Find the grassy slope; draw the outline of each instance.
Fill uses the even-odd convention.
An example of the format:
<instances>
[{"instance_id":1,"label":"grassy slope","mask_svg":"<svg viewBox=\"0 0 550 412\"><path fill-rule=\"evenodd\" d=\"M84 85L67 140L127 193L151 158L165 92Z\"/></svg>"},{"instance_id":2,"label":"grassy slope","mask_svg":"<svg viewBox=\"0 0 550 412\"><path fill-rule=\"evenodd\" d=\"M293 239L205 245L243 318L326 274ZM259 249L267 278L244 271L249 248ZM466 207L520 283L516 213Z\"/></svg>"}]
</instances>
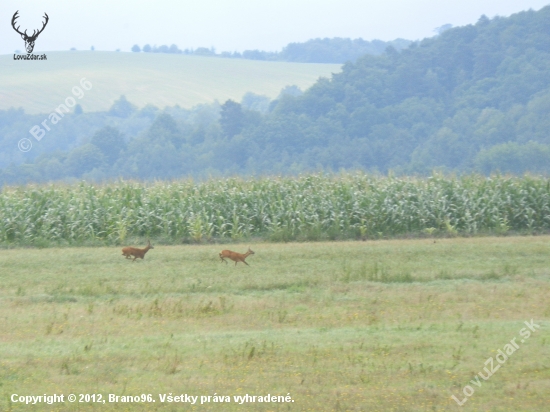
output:
<instances>
[{"instance_id":1,"label":"grassy slope","mask_svg":"<svg viewBox=\"0 0 550 412\"><path fill-rule=\"evenodd\" d=\"M278 62L266 62L238 59L228 59L193 56L162 54L101 52L49 52L47 61L14 61L12 55L0 55L0 69L2 76L0 87L0 110L12 107L23 107L28 113L49 113L71 95L72 86L78 86L81 78L86 77L93 85L93 90L87 91L79 102L86 111L96 111L108 109L117 98L124 93L128 100L141 107L149 103L162 107L178 104L183 107L190 107L202 103L212 102L216 99L222 102L229 98L239 101L246 92L250 91L274 98L286 85L297 85L302 88L310 87L320 76L330 76L332 72L338 72L341 66L334 64L309 64Z\"/></svg>"},{"instance_id":2,"label":"grassy slope","mask_svg":"<svg viewBox=\"0 0 550 412\"><path fill-rule=\"evenodd\" d=\"M550 386L549 316L550 268L549 237L521 237L429 240L251 245L257 254L247 258L251 266L222 264L217 257L220 246L158 246L136 264L124 259L117 248L19 249L0 251L0 392L0 411L9 409L8 395L54 393L155 394L156 404L119 404L118 410L178 410L174 404L160 404L157 393L204 395L289 394L295 399L290 410L440 411L458 408L450 396L458 396L476 373L483 370L485 360L519 334L525 320L533 319L542 327L483 385L472 395L464 410L546 411ZM243 406L211 404L189 410L241 410ZM287 410L286 406L255 404L250 411ZM32 410L76 410L69 405L39 405ZM102 405L99 410L115 410L115 405ZM30 410L14 404L12 410ZM386 282L368 280L385 277Z\"/></svg>"}]
</instances>

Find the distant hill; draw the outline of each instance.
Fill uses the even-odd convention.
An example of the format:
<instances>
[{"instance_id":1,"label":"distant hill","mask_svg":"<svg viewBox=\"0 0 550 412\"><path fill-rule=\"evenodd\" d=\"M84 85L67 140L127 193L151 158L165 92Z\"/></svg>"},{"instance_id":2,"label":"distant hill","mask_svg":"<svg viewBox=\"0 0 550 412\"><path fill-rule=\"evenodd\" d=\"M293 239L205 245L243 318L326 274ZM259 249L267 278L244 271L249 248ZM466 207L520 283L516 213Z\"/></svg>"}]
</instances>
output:
<instances>
[{"instance_id":1,"label":"distant hill","mask_svg":"<svg viewBox=\"0 0 550 412\"><path fill-rule=\"evenodd\" d=\"M122 94L131 102L141 107L151 104L161 107L177 105L188 108L199 104L230 99L239 100L249 91L275 98L283 87L293 84L303 89L310 86L321 76L329 77L342 69L340 64L309 64L255 61L240 59L225 59L177 54L132 53L85 51L47 52L48 60L36 62L14 61L12 55L0 55L0 66L2 78L0 85L0 110L21 107L28 113L49 113L71 95L72 88L79 85L80 78L86 77L94 86L79 102L85 111L101 111L109 109Z\"/></svg>"},{"instance_id":2,"label":"distant hill","mask_svg":"<svg viewBox=\"0 0 550 412\"><path fill-rule=\"evenodd\" d=\"M355 169L384 173L429 174L435 169L453 173L537 173L550 175L550 5L540 10L521 12L506 18L482 16L476 24L446 30L438 36L414 43L401 51L389 46L380 56L364 55L328 78L322 78L302 93L298 88L287 88L273 100L256 94L248 94L244 99L188 109L174 107L163 110L133 108L125 99L119 99L106 113L85 112L68 115L40 141L31 140L34 148L26 153L18 144L20 137L29 137L28 128L44 119L16 111L0 112L0 182L11 183L53 180L137 178L145 180L237 175L295 174L309 171ZM153 79L158 90L168 95L173 77ZM107 95L100 80L102 72L82 74L89 76L103 96ZM291 64L216 58L218 62L287 65ZM452 191L440 195L452 207ZM117 80L124 85L124 75Z\"/></svg>"},{"instance_id":3,"label":"distant hill","mask_svg":"<svg viewBox=\"0 0 550 412\"><path fill-rule=\"evenodd\" d=\"M373 40L367 41L360 38L355 39L345 38L317 38L302 42L290 43L279 52L270 52L259 50L246 50L242 52L226 52L216 53L215 48L200 47L196 49L190 49L180 50L176 44L156 46L144 45L142 49L138 44L132 47L133 52L180 54L240 59L311 63L344 63L355 60L365 54L374 55L382 55L389 46L399 51L411 45L413 41L402 39L397 39L390 41ZM452 26L448 24L440 28L440 33Z\"/></svg>"},{"instance_id":4,"label":"distant hill","mask_svg":"<svg viewBox=\"0 0 550 412\"><path fill-rule=\"evenodd\" d=\"M455 172L463 172L550 173L550 5L538 11L528 10L506 18L498 17L492 19L482 16L476 24L446 30L438 36L415 43L400 52L391 47L381 56L364 55L355 62L345 64L342 71L329 79L322 79L300 96L282 98L261 124L244 125L235 142L244 148L254 145L257 149L238 154L248 161L249 169L271 167L273 171L286 170L303 171L322 167L337 170L344 168L358 168L386 173L391 170L403 173L430 173L434 168Z\"/></svg>"},{"instance_id":5,"label":"distant hill","mask_svg":"<svg viewBox=\"0 0 550 412\"><path fill-rule=\"evenodd\" d=\"M342 38L316 38L303 43L291 43L284 48L278 55L280 60L292 62L344 63L350 61L354 62L360 57L364 55L380 55L384 53L389 46L398 51L407 48L413 42L403 39L398 39L386 42L379 40L366 41L360 38L356 39Z\"/></svg>"}]
</instances>

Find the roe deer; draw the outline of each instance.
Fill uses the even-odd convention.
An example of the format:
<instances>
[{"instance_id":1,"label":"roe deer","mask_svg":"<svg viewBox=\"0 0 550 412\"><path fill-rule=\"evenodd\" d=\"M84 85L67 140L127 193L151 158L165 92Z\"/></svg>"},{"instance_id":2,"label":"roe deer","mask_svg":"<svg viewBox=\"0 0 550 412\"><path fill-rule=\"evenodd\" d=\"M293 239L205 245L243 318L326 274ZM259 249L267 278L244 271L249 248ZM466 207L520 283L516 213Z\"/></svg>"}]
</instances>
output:
<instances>
[{"instance_id":1,"label":"roe deer","mask_svg":"<svg viewBox=\"0 0 550 412\"><path fill-rule=\"evenodd\" d=\"M122 250L122 255L126 257L126 259L130 259L132 255L133 256L134 256L133 262L134 261L139 257L143 260L145 255L150 249L154 249L155 248L151 245L149 239L148 241L148 245L144 248L143 249L131 247L124 247Z\"/></svg>"},{"instance_id":2,"label":"roe deer","mask_svg":"<svg viewBox=\"0 0 550 412\"><path fill-rule=\"evenodd\" d=\"M248 256L255 253L249 247L246 253L242 254L228 250L222 250L219 254L220 259L227 264L227 261L223 258L228 258L234 261L235 261L235 266L236 266L238 262L242 262L248 265L248 264L245 260Z\"/></svg>"}]
</instances>

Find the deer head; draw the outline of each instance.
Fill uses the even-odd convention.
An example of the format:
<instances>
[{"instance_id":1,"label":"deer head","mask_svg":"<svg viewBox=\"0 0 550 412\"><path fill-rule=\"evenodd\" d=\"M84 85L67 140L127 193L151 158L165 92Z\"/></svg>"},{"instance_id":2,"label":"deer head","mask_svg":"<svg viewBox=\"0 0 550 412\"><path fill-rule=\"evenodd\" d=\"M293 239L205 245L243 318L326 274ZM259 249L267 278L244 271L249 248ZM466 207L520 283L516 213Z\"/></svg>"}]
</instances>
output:
<instances>
[{"instance_id":1,"label":"deer head","mask_svg":"<svg viewBox=\"0 0 550 412\"><path fill-rule=\"evenodd\" d=\"M27 35L27 30L24 32L19 31L19 26L15 28L16 20L19 17L17 12L13 15L12 22L12 26L17 33L21 35L22 38L25 42L25 47L28 54L32 53L34 46L36 40L39 34L43 31L47 24L49 20L48 14L44 13L45 23L44 21L43 26L38 32L34 30L32 35L30 36Z\"/></svg>"}]
</instances>

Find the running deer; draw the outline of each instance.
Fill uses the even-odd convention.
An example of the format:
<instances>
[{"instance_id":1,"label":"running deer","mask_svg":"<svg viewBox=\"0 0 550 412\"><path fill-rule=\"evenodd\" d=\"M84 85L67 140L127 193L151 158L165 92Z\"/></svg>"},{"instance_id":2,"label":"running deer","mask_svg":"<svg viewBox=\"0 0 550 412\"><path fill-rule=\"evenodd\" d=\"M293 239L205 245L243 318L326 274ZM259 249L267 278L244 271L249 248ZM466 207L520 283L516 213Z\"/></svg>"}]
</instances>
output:
<instances>
[{"instance_id":1,"label":"running deer","mask_svg":"<svg viewBox=\"0 0 550 412\"><path fill-rule=\"evenodd\" d=\"M228 258L234 261L236 266L238 262L242 262L248 265L248 264L245 260L249 255L256 254L249 247L246 253L242 254L228 250L222 250L219 254L220 259L227 264L227 261L223 258Z\"/></svg>"},{"instance_id":2,"label":"running deer","mask_svg":"<svg viewBox=\"0 0 550 412\"><path fill-rule=\"evenodd\" d=\"M148 245L144 248L143 249L131 247L124 247L122 250L122 255L126 257L126 259L130 259L132 255L134 257L133 261L135 261L138 257L142 259L143 260L145 255L150 249L154 249L155 248L151 245L149 239L148 241Z\"/></svg>"}]
</instances>

